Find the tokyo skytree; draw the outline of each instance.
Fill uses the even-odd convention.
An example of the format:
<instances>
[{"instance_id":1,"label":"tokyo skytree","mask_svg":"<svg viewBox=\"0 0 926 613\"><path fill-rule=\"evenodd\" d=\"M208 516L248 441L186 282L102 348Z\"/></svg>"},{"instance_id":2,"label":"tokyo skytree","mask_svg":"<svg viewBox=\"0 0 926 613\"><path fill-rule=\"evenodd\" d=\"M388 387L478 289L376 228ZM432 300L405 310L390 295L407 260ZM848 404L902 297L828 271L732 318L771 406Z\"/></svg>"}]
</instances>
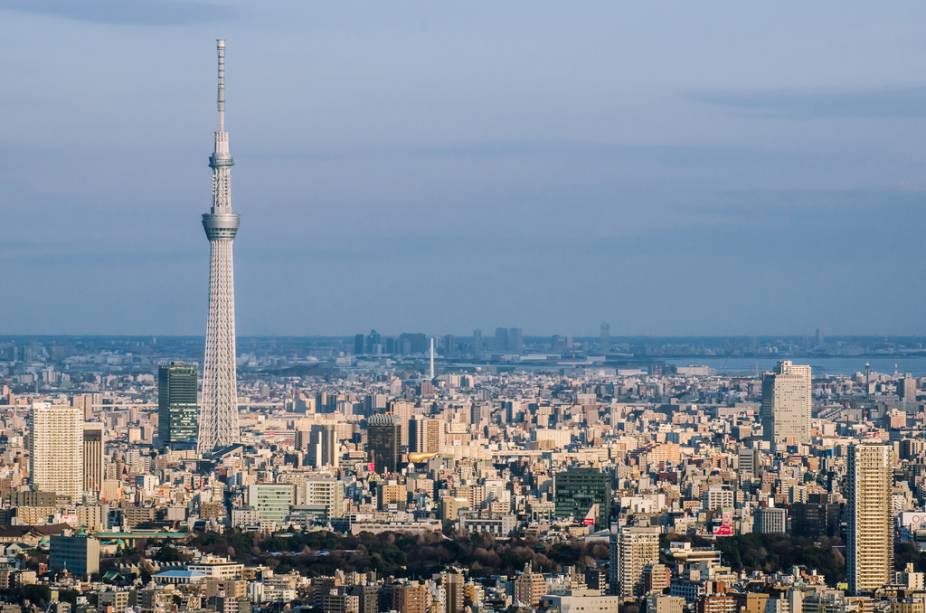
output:
<instances>
[{"instance_id":1,"label":"tokyo skytree","mask_svg":"<svg viewBox=\"0 0 926 613\"><path fill-rule=\"evenodd\" d=\"M225 98L224 81L225 73L225 41L220 38L217 42L218 64L218 78L217 99L218 123L214 141L214 151L210 159L213 177L213 195L211 211L202 215L202 223L210 245L209 298L198 443L199 453L206 452L239 442L239 425L237 399L235 307L233 261L233 242L239 227L239 215L232 210L230 172L234 162L229 151L228 136L224 124Z\"/></svg>"}]
</instances>

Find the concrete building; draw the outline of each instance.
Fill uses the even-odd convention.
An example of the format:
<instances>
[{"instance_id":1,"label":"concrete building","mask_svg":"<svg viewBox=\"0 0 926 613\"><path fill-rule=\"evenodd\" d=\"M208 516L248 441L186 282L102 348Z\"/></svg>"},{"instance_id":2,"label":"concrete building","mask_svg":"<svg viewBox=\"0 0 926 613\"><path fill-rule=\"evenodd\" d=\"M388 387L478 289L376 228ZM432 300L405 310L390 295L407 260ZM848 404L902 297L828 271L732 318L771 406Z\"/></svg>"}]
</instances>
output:
<instances>
[{"instance_id":1,"label":"concrete building","mask_svg":"<svg viewBox=\"0 0 926 613\"><path fill-rule=\"evenodd\" d=\"M786 360L779 363L773 372L764 374L762 385L761 419L764 438L777 446L793 443L806 443L810 441L810 422L812 406L812 388L811 367L807 365L796 365Z\"/></svg>"},{"instance_id":2,"label":"concrete building","mask_svg":"<svg viewBox=\"0 0 926 613\"><path fill-rule=\"evenodd\" d=\"M97 539L84 533L80 533L72 536L58 535L53 535L50 540L49 567L52 572L67 572L78 577L86 577L99 573L100 553L100 544Z\"/></svg>"},{"instance_id":3,"label":"concrete building","mask_svg":"<svg viewBox=\"0 0 926 613\"><path fill-rule=\"evenodd\" d=\"M83 491L98 498L101 493L104 476L105 450L104 427L102 423L84 423L82 443L83 453Z\"/></svg>"},{"instance_id":4,"label":"concrete building","mask_svg":"<svg viewBox=\"0 0 926 613\"><path fill-rule=\"evenodd\" d=\"M313 424L309 430L307 464L313 467L337 467L339 458L337 433L335 424Z\"/></svg>"},{"instance_id":5,"label":"concrete building","mask_svg":"<svg viewBox=\"0 0 926 613\"><path fill-rule=\"evenodd\" d=\"M79 499L83 490L83 415L78 407L58 406L39 403L32 406L29 423L30 459L30 482L34 490L49 492L68 497L75 502Z\"/></svg>"},{"instance_id":6,"label":"concrete building","mask_svg":"<svg viewBox=\"0 0 926 613\"><path fill-rule=\"evenodd\" d=\"M768 507L758 508L755 514L754 521L754 532L762 534L783 534L787 532L787 510L784 508Z\"/></svg>"},{"instance_id":7,"label":"concrete building","mask_svg":"<svg viewBox=\"0 0 926 613\"><path fill-rule=\"evenodd\" d=\"M620 595L626 597L637 597L642 595L645 584L644 572L648 565L654 565L659 563L659 539L660 529L656 527L622 527L618 534L618 570L620 590Z\"/></svg>"},{"instance_id":8,"label":"concrete building","mask_svg":"<svg viewBox=\"0 0 926 613\"><path fill-rule=\"evenodd\" d=\"M847 568L849 591L854 594L870 593L891 582L893 570L893 534L891 501L892 481L891 467L892 457L890 445L870 443L859 443L849 447L848 464L848 523Z\"/></svg>"}]
</instances>

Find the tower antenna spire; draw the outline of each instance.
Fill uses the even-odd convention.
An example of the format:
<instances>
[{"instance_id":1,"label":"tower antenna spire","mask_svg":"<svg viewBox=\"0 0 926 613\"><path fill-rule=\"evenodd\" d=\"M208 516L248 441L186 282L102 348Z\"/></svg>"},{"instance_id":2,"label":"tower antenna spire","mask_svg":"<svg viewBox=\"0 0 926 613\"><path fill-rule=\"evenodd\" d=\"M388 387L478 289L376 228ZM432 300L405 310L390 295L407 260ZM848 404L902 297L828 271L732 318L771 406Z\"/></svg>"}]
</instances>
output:
<instances>
[{"instance_id":1,"label":"tower antenna spire","mask_svg":"<svg viewBox=\"0 0 926 613\"><path fill-rule=\"evenodd\" d=\"M218 128L218 132L224 132L225 98L225 39L217 39L217 58L218 62L217 83L217 98Z\"/></svg>"}]
</instances>

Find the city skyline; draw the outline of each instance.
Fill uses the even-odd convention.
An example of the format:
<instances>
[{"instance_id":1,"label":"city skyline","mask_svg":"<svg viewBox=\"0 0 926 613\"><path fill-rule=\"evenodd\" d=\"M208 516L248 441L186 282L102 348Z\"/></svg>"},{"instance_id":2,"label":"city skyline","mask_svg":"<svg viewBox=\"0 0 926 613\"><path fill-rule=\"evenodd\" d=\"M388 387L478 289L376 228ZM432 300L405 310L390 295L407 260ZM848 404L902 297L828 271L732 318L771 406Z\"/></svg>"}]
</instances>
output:
<instances>
[{"instance_id":1,"label":"city skyline","mask_svg":"<svg viewBox=\"0 0 926 613\"><path fill-rule=\"evenodd\" d=\"M922 152L914 135L923 127L924 90L905 58L922 56L924 42L912 25L926 10L915 3L899 3L891 14L860 3L823 3L803 8L800 23L769 7L731 7L711 18L681 2L662 9L595 4L596 21L547 3L473 8L466 14L413 3L394 11L374 6L363 20L338 7L282 2L263 13L246 3L163 4L157 11L139 3L14 1L0 1L11 85L3 107L19 120L0 127L5 204L0 223L15 230L0 241L7 283L27 298L0 303L3 333L201 334L203 244L188 222L202 210L200 164L206 114L207 42L222 34L235 41L240 195L259 210L239 245L239 333L250 335L350 334L374 321L384 329L472 329L499 320L544 334L609 320L614 335L794 334L825 323L828 334L923 334L915 305L925 298L917 246L923 215ZM34 31L52 32L69 54L35 49ZM68 104L38 94L62 83ZM50 300L51 289L77 301ZM646 49L647 71L633 59ZM123 54L136 46L158 53Z\"/></svg>"}]
</instances>

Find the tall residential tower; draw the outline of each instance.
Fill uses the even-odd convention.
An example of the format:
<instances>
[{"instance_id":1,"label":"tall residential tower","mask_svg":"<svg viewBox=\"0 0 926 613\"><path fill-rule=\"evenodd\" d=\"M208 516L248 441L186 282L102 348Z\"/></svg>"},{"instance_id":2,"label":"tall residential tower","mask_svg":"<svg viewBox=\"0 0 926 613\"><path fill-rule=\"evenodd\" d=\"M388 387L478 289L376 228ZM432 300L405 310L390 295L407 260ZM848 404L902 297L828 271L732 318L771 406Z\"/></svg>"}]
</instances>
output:
<instances>
[{"instance_id":1,"label":"tall residential tower","mask_svg":"<svg viewBox=\"0 0 926 613\"><path fill-rule=\"evenodd\" d=\"M870 593L890 583L893 576L893 531L891 498L892 488L891 445L864 442L850 446L848 457L848 521L847 570L849 590L852 594Z\"/></svg>"},{"instance_id":2,"label":"tall residential tower","mask_svg":"<svg viewBox=\"0 0 926 613\"><path fill-rule=\"evenodd\" d=\"M218 121L210 163L213 173L213 198L211 212L202 215L202 223L210 245L209 301L202 392L202 408L199 423L198 450L204 453L239 441L236 372L236 344L233 254L233 242L239 227L239 215L232 210L230 170L233 164L224 123L225 100L224 79L225 42L220 38L217 42L218 62L218 80L217 99Z\"/></svg>"}]
</instances>

